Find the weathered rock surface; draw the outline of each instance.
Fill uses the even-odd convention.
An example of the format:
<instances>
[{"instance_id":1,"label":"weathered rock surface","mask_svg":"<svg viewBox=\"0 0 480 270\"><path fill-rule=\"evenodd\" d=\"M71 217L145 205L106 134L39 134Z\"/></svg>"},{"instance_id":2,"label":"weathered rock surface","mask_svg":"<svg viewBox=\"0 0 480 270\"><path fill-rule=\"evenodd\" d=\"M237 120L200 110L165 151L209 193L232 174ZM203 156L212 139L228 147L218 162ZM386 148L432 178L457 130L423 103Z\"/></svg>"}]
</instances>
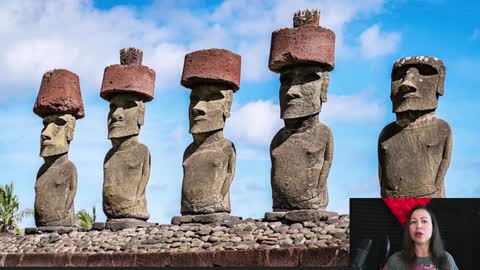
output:
<instances>
[{"instance_id":1,"label":"weathered rock surface","mask_svg":"<svg viewBox=\"0 0 480 270\"><path fill-rule=\"evenodd\" d=\"M182 85L188 88L192 88L199 83L216 84L225 84L235 91L239 89L240 85L241 59L240 55L238 55L230 51L223 49L210 49L206 50L201 50L190 53L186 55L184 65L181 82Z\"/></svg>"},{"instance_id":2,"label":"weathered rock surface","mask_svg":"<svg viewBox=\"0 0 480 270\"><path fill-rule=\"evenodd\" d=\"M110 253L121 253L125 254L136 253L155 253L197 251L242 250L267 249L285 247L302 247L306 248L329 247L336 247L349 250L349 215L344 215L330 217L327 221L305 222L289 224L280 222L269 222L250 219L234 222L229 224L217 223L204 224L194 223L178 225L157 225L113 231L107 229L100 231L74 231L67 233L41 233L23 236L17 236L9 234L3 234L0 243L0 254L41 253ZM329 219L338 221L333 224L327 224Z\"/></svg>"},{"instance_id":3,"label":"weathered rock surface","mask_svg":"<svg viewBox=\"0 0 480 270\"><path fill-rule=\"evenodd\" d=\"M46 72L43 76L40 88L33 110L36 114L43 118L48 115L55 114L71 114L77 119L84 117L85 113L81 94L79 78L75 73L64 69L56 69L51 71Z\"/></svg>"},{"instance_id":4,"label":"weathered rock surface","mask_svg":"<svg viewBox=\"0 0 480 270\"><path fill-rule=\"evenodd\" d=\"M274 137L270 146L270 152L272 164L271 177L273 208L275 212L298 210L313 210L326 208L328 200L327 180L333 157L333 137L330 129L319 121L319 114L322 107L322 103L327 101L327 93L329 81L329 71L333 70L334 60L335 34L331 31L319 26L319 10L306 10L297 12L294 16L294 28L281 29L272 33L269 69L280 74L280 101L281 117L286 125Z\"/></svg>"},{"instance_id":5,"label":"weathered rock surface","mask_svg":"<svg viewBox=\"0 0 480 270\"><path fill-rule=\"evenodd\" d=\"M104 161L103 206L103 210L109 221L107 225L118 229L138 226L132 224L141 224L149 218L146 197L146 189L150 174L150 153L147 147L139 142L140 127L144 124L145 102L152 100L154 94L155 72L147 67L142 65L143 53L140 49L132 48L120 50L120 65L112 65L105 69L100 96L110 102L110 111L108 115L108 137L112 143L112 147L106 155ZM137 221L120 220L116 222L112 219L137 219Z\"/></svg>"},{"instance_id":6,"label":"weathered rock surface","mask_svg":"<svg viewBox=\"0 0 480 270\"><path fill-rule=\"evenodd\" d=\"M230 115L231 106L233 101L233 93L239 89L241 57L229 51L221 49L210 49L192 52L186 55L183 70L181 84L186 87L191 88L189 114L190 131L194 141L186 148L183 158L183 174L181 208L182 215L201 215L217 213L225 214L231 212L230 201L230 189L234 176L236 161L236 154L234 144L223 136L225 121ZM211 220L210 216L203 216L204 222ZM180 221L181 217L177 217L172 220L176 223ZM190 217L186 217L182 219L186 221Z\"/></svg>"},{"instance_id":7,"label":"weathered rock surface","mask_svg":"<svg viewBox=\"0 0 480 270\"><path fill-rule=\"evenodd\" d=\"M399 59L394 63L392 73L391 96L393 111L396 115L396 121L389 124L383 129L379 137L378 147L379 173L382 197L445 197L445 189L444 178L450 163L452 148L452 130L446 121L439 119L435 116L439 96L443 95L444 91L445 66L440 59L428 56L417 56Z\"/></svg>"}]
</instances>

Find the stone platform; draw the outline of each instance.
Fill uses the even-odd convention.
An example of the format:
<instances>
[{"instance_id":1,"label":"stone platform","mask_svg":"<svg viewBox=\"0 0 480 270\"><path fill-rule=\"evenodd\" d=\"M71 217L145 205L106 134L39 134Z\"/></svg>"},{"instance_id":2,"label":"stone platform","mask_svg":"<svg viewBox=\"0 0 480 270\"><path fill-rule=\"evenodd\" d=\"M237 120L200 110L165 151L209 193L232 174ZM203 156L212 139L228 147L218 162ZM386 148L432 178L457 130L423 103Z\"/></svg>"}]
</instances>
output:
<instances>
[{"instance_id":1,"label":"stone platform","mask_svg":"<svg viewBox=\"0 0 480 270\"><path fill-rule=\"evenodd\" d=\"M305 261L306 256L321 257L325 254L328 260L315 266L347 266L349 261L349 240L350 236L348 215L337 215L321 221L309 221L294 223L287 223L279 221L269 222L262 220L247 219L234 222L205 224L193 223L177 225L156 225L121 230L114 232L110 230L74 231L62 234L56 233L46 233L21 236L6 234L0 236L0 265L54 265L58 266L62 264L80 266L100 265L99 260L108 265L118 259L117 265L149 265L146 258L163 261L163 264L171 266L179 264L171 262L177 258L189 257L190 262L185 261L186 265L194 260L205 263L209 266L216 265L263 266L269 256L285 256L285 265L312 265ZM234 262L226 263L235 258L227 258L232 251L254 257Z\"/></svg>"}]
</instances>

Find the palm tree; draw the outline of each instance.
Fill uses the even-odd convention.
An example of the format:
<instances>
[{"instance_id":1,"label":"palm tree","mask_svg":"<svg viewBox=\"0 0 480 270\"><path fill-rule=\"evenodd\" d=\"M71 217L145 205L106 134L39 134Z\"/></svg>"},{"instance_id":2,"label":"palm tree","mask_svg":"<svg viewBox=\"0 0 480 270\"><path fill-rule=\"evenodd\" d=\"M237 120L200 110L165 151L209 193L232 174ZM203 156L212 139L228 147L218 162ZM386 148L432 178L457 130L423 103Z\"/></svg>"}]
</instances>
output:
<instances>
[{"instance_id":1,"label":"palm tree","mask_svg":"<svg viewBox=\"0 0 480 270\"><path fill-rule=\"evenodd\" d=\"M90 215L87 211L83 209L76 213L77 225L80 227L85 229L90 230L92 229L95 223L96 219L96 209L94 205L92 208L92 215Z\"/></svg>"},{"instance_id":2,"label":"palm tree","mask_svg":"<svg viewBox=\"0 0 480 270\"><path fill-rule=\"evenodd\" d=\"M19 212L19 206L18 197L13 194L14 185L13 182L9 185L7 184L4 186L0 184L0 232L14 232L21 233L21 229L17 228L17 223L21 221L25 217L34 215L32 209L26 209Z\"/></svg>"}]
</instances>

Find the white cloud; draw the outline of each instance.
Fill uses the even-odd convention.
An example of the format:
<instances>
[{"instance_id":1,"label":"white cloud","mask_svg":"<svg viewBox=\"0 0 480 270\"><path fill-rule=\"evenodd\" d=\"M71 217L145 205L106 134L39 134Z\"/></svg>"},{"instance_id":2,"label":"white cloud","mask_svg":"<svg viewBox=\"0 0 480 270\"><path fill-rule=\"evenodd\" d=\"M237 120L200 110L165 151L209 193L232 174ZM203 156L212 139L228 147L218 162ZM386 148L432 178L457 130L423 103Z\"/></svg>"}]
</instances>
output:
<instances>
[{"instance_id":1,"label":"white cloud","mask_svg":"<svg viewBox=\"0 0 480 270\"><path fill-rule=\"evenodd\" d=\"M248 103L238 109L233 111L230 119L227 120L225 131L226 130L227 137L231 135L232 139L236 139L255 144L269 144L275 133L284 125L280 118L279 106L268 100L260 100Z\"/></svg>"},{"instance_id":2,"label":"white cloud","mask_svg":"<svg viewBox=\"0 0 480 270\"><path fill-rule=\"evenodd\" d=\"M135 9L130 7L117 6L107 10L99 10L94 7L92 0L50 1L25 0L27 1L1 1L0 6L0 39L7 41L0 44L0 58L2 89L30 89L38 87L43 73L53 68L67 68L79 75L83 91L97 92L100 86L104 68L108 65L118 63L118 52L120 48L131 46L139 47L144 50L144 63L157 71L157 88L177 87L183 64L183 55L193 50L216 47L229 49L241 54L243 58L243 80L262 80L271 75L267 67L271 32L277 29L291 26L293 13L297 10L305 8L319 8L321 12L321 25L333 29L337 35L337 54L341 55L349 51L348 46L344 45L342 32L345 24L360 16L375 14L383 10L383 0L357 1L300 0L271 2L267 1L225 1L212 10L203 9L197 10L189 9L189 5L166 1L158 1L149 6ZM11 95L18 95L19 91L3 90L2 96Z\"/></svg>"},{"instance_id":3,"label":"white cloud","mask_svg":"<svg viewBox=\"0 0 480 270\"><path fill-rule=\"evenodd\" d=\"M361 46L362 53L365 58L370 59L378 57L392 53L397 49L400 41L400 34L395 32L389 33L382 32L380 25L376 24L367 29L361 34L359 38Z\"/></svg>"},{"instance_id":4,"label":"white cloud","mask_svg":"<svg viewBox=\"0 0 480 270\"><path fill-rule=\"evenodd\" d=\"M261 145L270 144L271 140L278 130L284 126L283 122L280 118L280 109L278 104L268 100L258 100L246 104L234 110L231 115L231 119L228 119L226 125L226 134L234 139L247 143ZM329 95L328 102L323 104L322 112L320 114L321 121L326 123L339 122L374 122L382 119L385 114L385 109L380 100L373 97L368 89L354 95Z\"/></svg>"},{"instance_id":5,"label":"white cloud","mask_svg":"<svg viewBox=\"0 0 480 270\"><path fill-rule=\"evenodd\" d=\"M166 40L169 35L168 30L155 26L152 21L138 19L133 11L126 8L117 7L107 11L99 11L94 8L91 1L80 0L70 1L4 1L0 3L1 17L8 18L8 27L0 27L0 39L6 41L0 44L0 64L2 68L0 79L3 85L14 85L21 88L30 90L32 85L39 86L43 72L56 68L65 68L79 74L83 91L92 90L96 92L100 86L105 66L119 62L119 48L131 46L138 46L146 51L144 57L146 63L153 55L146 52L154 51L154 61L152 67L158 71L165 72L164 63L161 59L167 60L174 70L182 67L174 61L180 54L183 58L184 50L175 46L170 46ZM178 76L178 72L166 72L167 76L158 76L157 85L162 87L164 81L169 82L167 78Z\"/></svg>"},{"instance_id":6,"label":"white cloud","mask_svg":"<svg viewBox=\"0 0 480 270\"><path fill-rule=\"evenodd\" d=\"M321 121L329 123L334 122L372 122L381 120L385 113L385 109L381 101L377 99L366 90L365 90L355 95L328 95L328 101L322 105L322 111L320 115Z\"/></svg>"}]
</instances>

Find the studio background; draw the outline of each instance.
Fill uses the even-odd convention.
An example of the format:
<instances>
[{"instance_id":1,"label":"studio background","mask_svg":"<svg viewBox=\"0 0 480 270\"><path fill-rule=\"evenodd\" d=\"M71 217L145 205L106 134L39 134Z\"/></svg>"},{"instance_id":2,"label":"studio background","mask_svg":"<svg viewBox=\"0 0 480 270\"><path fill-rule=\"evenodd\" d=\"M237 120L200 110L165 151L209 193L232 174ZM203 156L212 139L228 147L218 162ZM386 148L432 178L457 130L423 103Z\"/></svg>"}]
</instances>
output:
<instances>
[{"instance_id":1,"label":"studio background","mask_svg":"<svg viewBox=\"0 0 480 270\"><path fill-rule=\"evenodd\" d=\"M480 251L477 245L480 243L480 199L432 199L427 206L432 210L436 217L440 227L440 231L445 248L453 257L459 269L471 270L479 268L474 268L474 257L480 255ZM351 256L353 257L356 249L362 239L370 239L374 240L374 244L368 255L366 269L379 269L380 262L384 245L381 241L388 235L390 242L390 249L389 256L400 250L402 244L403 228L400 223L382 199L357 199L351 198L350 203Z\"/></svg>"}]
</instances>

